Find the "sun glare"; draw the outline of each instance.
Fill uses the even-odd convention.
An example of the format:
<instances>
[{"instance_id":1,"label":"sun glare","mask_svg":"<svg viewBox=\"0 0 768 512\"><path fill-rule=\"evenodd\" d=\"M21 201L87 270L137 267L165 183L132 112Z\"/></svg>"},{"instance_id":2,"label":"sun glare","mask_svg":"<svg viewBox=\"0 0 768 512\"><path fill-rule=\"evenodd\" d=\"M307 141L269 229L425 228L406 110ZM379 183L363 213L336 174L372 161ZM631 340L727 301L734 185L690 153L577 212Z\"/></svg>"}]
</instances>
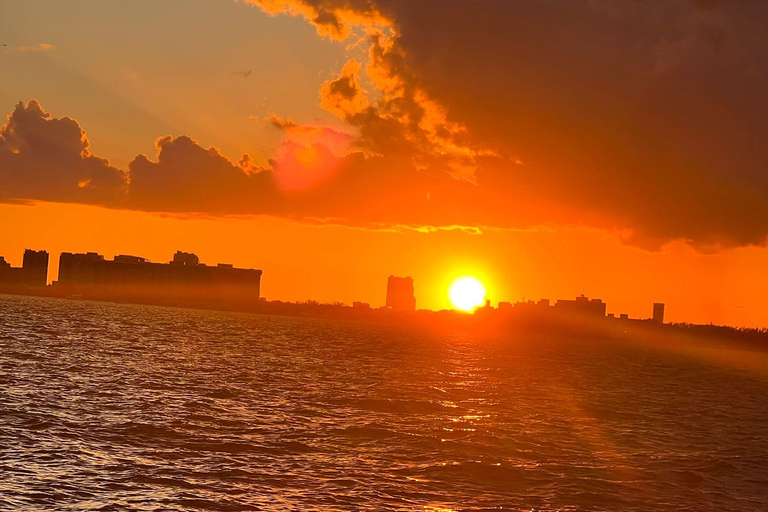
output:
<instances>
[{"instance_id":1,"label":"sun glare","mask_svg":"<svg viewBox=\"0 0 768 512\"><path fill-rule=\"evenodd\" d=\"M454 308L469 312L473 311L477 307L482 306L485 302L486 290L484 286L478 279L468 276L458 278L451 283L449 290L449 294L450 300Z\"/></svg>"}]
</instances>

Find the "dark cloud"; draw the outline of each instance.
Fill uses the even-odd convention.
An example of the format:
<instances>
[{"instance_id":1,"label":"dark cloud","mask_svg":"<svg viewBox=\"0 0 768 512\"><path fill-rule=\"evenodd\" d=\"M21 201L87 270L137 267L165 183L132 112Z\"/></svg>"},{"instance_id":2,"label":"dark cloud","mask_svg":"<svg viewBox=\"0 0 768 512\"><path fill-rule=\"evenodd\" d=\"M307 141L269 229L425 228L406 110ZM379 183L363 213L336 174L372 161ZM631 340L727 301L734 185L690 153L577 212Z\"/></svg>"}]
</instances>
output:
<instances>
[{"instance_id":1,"label":"dark cloud","mask_svg":"<svg viewBox=\"0 0 768 512\"><path fill-rule=\"evenodd\" d=\"M687 2L626 2L628 17L607 18L587 2L521 2L497 2L468 14L459 2L440 2L441 14L429 23L419 17L429 9L397 9L402 48L421 82L432 85L430 92L458 118L465 122L470 132L488 144L519 156L536 176L534 193L585 212L597 211L605 223L634 230L629 242L653 248L671 239L686 239L701 248L765 243L768 224L768 148L760 141L768 130L768 102L764 93L768 85L768 37L758 20L767 19L768 4L751 2L708 3L703 10ZM455 38L456 22L462 19L462 39Z\"/></svg>"},{"instance_id":2,"label":"dark cloud","mask_svg":"<svg viewBox=\"0 0 768 512\"><path fill-rule=\"evenodd\" d=\"M63 202L80 202L98 204L109 204L120 200L126 189L126 178L124 173L109 165L108 161L91 154L89 141L86 133L75 120L68 117L56 119L44 111L38 102L33 100L24 105L21 101L8 117L8 123L0 128L0 200L27 200L34 199Z\"/></svg>"},{"instance_id":3,"label":"dark cloud","mask_svg":"<svg viewBox=\"0 0 768 512\"><path fill-rule=\"evenodd\" d=\"M407 141L424 164L471 170L482 187L481 154L492 153L508 159L503 173L541 200L573 212L572 223L606 226L634 232L626 241L651 248L677 238L701 248L765 243L768 223L768 146L762 143L768 123L768 33L764 29L768 3L751 1L677 0L650 3L643 0L516 0L490 0L481 4L460 0L298 0L279 2L249 0L268 11L297 13L312 21L316 12L332 12L347 28L334 31L340 39L358 29L368 32L370 52L366 70L381 99L348 121L360 128L365 144L382 151L393 151ZM332 37L334 33L319 25L318 31Z\"/></svg>"},{"instance_id":4,"label":"dark cloud","mask_svg":"<svg viewBox=\"0 0 768 512\"><path fill-rule=\"evenodd\" d=\"M187 136L176 137L166 136L157 140L156 145L158 150L157 161L153 162L146 155L139 155L129 164L130 188L123 206L150 211L231 214L261 213L273 210L276 197L272 184L271 173L254 166L250 156L246 154L238 162L234 162L213 147L206 149Z\"/></svg>"}]
</instances>

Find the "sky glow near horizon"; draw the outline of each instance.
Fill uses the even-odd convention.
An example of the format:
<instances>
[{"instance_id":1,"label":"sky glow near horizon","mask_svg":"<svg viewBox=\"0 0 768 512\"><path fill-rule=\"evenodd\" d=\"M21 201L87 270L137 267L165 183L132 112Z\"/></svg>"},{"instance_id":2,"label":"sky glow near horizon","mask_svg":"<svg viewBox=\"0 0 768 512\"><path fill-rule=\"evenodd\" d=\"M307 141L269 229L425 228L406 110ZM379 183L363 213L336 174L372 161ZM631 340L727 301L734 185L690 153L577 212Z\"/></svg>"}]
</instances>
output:
<instances>
[{"instance_id":1,"label":"sky glow near horizon","mask_svg":"<svg viewBox=\"0 0 768 512\"><path fill-rule=\"evenodd\" d=\"M5 142L19 158L0 160L8 172L0 186L0 253L16 263L24 247L140 254L164 262L177 249L197 252L205 262L225 261L265 270L264 290L269 299L383 302L386 275L413 275L419 308L450 307L444 291L458 274L478 274L493 302L588 295L605 299L611 312L647 318L653 301L666 302L669 320L760 326L768 325L767 279L768 183L763 172L767 151L756 144L767 102L753 93L767 83L765 39L750 21L762 9L744 2L702 4L681 0L654 10L631 0L612 6L576 2L566 10L531 0L528 14L494 1L495 19L450 0L438 18L430 1L416 6L394 0L370 2L379 11L328 12L353 33L342 40L333 25L314 26L301 16L266 14L260 6L233 1L102 2L37 0L0 2L1 66L9 78L0 83L0 106L9 115L19 101L36 100L55 120L70 116L87 134L90 153L111 163L96 176L72 169L87 197L42 173L31 187L17 177L43 166L26 143ZM313 1L253 2L272 12L288 4L311 19L318 11ZM554 38L569 16L602 29L602 35L570 33ZM371 42L365 32L394 23L398 37ZM42 126L35 112L27 111L17 135ZM452 21L461 20L463 47L445 35ZM483 52L498 32L514 34L498 40L497 56ZM373 46L384 60L374 62L367 51ZM55 147L70 148L63 135ZM130 171L130 188L119 179Z\"/></svg>"}]
</instances>

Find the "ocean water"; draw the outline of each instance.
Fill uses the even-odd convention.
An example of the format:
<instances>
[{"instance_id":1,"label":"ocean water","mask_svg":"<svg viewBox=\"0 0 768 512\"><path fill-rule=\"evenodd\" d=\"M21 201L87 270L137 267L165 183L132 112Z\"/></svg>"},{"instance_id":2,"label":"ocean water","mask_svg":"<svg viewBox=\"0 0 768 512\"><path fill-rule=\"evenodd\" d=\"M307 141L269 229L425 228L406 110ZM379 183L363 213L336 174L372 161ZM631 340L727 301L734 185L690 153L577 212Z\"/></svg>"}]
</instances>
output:
<instances>
[{"instance_id":1,"label":"ocean water","mask_svg":"<svg viewBox=\"0 0 768 512\"><path fill-rule=\"evenodd\" d=\"M768 364L765 353L613 341L549 339L515 332L487 338L466 333L441 333L328 321L63 300L0 296L0 510L98 510L435 511L768 511Z\"/></svg>"}]
</instances>

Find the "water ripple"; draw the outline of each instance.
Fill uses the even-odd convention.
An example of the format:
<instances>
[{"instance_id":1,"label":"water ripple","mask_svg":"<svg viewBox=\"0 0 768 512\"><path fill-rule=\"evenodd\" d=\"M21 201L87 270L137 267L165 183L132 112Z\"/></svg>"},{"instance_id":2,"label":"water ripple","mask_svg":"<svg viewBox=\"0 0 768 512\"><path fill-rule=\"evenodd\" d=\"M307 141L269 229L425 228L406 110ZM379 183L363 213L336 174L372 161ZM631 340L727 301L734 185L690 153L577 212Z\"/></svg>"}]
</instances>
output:
<instances>
[{"instance_id":1,"label":"water ripple","mask_svg":"<svg viewBox=\"0 0 768 512\"><path fill-rule=\"evenodd\" d=\"M358 511L404 510L440 512L495 510L580 511L765 511L768 500L768 385L762 373L674 350L595 341L546 339L510 334L499 339L409 331L400 328L164 308L0 296L0 510L245 510Z\"/></svg>"}]
</instances>

